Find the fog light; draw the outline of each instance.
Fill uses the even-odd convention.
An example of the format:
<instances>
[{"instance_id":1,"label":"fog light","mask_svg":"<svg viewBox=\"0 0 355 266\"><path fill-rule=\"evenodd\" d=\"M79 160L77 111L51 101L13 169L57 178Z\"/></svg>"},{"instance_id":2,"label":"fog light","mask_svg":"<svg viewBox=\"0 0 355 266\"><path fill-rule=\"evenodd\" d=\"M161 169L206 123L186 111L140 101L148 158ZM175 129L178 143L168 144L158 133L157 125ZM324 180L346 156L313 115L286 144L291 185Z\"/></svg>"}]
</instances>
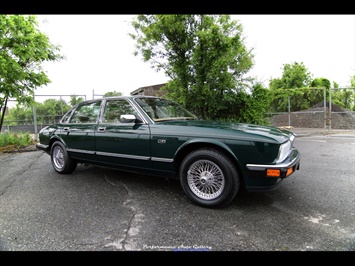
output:
<instances>
[{"instance_id":1,"label":"fog light","mask_svg":"<svg viewBox=\"0 0 355 266\"><path fill-rule=\"evenodd\" d=\"M267 169L267 176L272 177L280 177L280 170L271 169Z\"/></svg>"}]
</instances>

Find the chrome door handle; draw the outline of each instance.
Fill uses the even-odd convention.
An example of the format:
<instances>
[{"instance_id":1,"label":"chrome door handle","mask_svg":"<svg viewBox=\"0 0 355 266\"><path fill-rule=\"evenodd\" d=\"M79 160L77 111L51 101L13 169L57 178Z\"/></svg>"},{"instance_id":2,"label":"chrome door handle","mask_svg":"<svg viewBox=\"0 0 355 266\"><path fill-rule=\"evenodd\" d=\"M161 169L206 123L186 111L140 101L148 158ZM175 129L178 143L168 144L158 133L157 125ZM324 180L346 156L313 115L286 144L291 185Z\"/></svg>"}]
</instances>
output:
<instances>
[{"instance_id":1,"label":"chrome door handle","mask_svg":"<svg viewBox=\"0 0 355 266\"><path fill-rule=\"evenodd\" d=\"M69 127L65 127L64 126L63 131L68 132L70 131L70 128Z\"/></svg>"},{"instance_id":2,"label":"chrome door handle","mask_svg":"<svg viewBox=\"0 0 355 266\"><path fill-rule=\"evenodd\" d=\"M106 128L107 127L98 127L97 130L99 132L105 132Z\"/></svg>"}]
</instances>

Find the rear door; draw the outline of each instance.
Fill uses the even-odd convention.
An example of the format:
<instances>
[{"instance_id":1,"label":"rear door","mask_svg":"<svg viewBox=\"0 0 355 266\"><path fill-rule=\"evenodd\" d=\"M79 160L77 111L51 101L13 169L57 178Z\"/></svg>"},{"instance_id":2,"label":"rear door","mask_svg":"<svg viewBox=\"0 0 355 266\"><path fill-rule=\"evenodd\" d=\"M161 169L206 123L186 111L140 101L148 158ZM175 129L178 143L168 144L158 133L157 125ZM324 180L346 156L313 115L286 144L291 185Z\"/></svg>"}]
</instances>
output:
<instances>
[{"instance_id":1,"label":"rear door","mask_svg":"<svg viewBox=\"0 0 355 266\"><path fill-rule=\"evenodd\" d=\"M60 124L60 136L64 141L68 149L70 156L74 158L93 159L93 155L95 154L95 134L99 115L100 111L101 100L94 100L96 101L87 102L80 104L73 113L73 114L68 122Z\"/></svg>"}]
</instances>

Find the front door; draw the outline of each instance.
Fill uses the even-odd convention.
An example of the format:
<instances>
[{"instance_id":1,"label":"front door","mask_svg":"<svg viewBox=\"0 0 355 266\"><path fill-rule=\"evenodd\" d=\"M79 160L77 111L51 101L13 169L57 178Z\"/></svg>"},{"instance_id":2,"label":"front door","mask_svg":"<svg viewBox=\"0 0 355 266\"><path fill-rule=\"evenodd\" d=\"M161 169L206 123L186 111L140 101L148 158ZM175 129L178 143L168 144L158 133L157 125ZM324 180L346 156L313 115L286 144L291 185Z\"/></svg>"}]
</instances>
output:
<instances>
[{"instance_id":1,"label":"front door","mask_svg":"<svg viewBox=\"0 0 355 266\"><path fill-rule=\"evenodd\" d=\"M151 151L150 150L150 130L148 124L131 121L126 122L121 120L121 115L134 115L138 117L138 114L129 102L124 99L114 99L110 100L106 100L104 111L101 119L96 130L95 138L97 159L102 162L120 166L120 168L128 170L133 170L137 168L149 168L150 164Z\"/></svg>"}]
</instances>

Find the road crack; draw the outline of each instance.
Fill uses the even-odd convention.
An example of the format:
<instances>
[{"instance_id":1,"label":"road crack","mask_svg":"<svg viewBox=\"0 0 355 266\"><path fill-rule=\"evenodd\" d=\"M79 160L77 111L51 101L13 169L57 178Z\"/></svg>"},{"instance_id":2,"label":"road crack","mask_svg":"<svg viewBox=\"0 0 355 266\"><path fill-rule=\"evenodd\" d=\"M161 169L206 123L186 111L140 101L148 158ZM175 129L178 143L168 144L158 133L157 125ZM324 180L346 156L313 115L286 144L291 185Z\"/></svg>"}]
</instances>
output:
<instances>
[{"instance_id":1,"label":"road crack","mask_svg":"<svg viewBox=\"0 0 355 266\"><path fill-rule=\"evenodd\" d=\"M122 238L116 241L106 244L105 247L113 246L118 250L126 251L131 250L138 250L135 238L139 233L141 228L140 223L144 220L144 216L137 206L137 202L133 200L132 192L126 184L119 182L124 187L128 194L127 199L123 202L123 206L124 206L131 210L133 214L128 221L127 227L124 231L124 234ZM105 180L110 184L114 186L118 186L117 185L108 180L108 179L105 173Z\"/></svg>"}]
</instances>

